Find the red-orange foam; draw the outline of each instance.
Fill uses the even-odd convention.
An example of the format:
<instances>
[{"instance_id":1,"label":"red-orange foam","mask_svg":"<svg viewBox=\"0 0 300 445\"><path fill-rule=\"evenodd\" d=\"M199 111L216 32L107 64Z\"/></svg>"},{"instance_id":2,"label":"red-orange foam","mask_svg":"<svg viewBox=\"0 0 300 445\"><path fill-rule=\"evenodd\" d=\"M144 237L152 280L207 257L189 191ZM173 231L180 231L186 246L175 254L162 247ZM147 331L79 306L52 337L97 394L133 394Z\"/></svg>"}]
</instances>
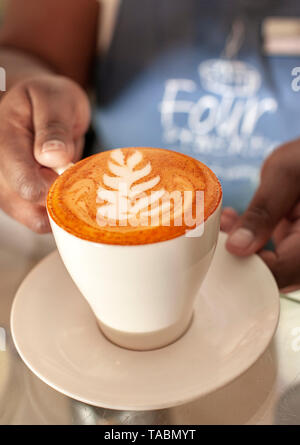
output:
<instances>
[{"instance_id":1,"label":"red-orange foam","mask_svg":"<svg viewBox=\"0 0 300 445\"><path fill-rule=\"evenodd\" d=\"M47 208L52 219L66 231L80 238L99 243L123 245L139 245L165 241L182 235L193 227L189 227L184 223L180 226L151 225L134 227L130 225L122 226L110 226L100 227L97 221L97 211L99 207L97 200L97 190L101 187L107 188L103 181L103 174L114 176L108 169L109 161L115 163L111 156L112 150L94 155L79 162L59 176L50 189L47 200ZM221 200L222 194L221 186L215 174L204 164L188 156L169 150L147 147L121 148L125 163L137 151L142 154L142 161L136 166L135 170L141 169L150 162L151 166L151 173L145 178L138 180L135 185L158 176L161 180L151 191L163 188L169 192L177 190L204 191L204 221L216 210Z\"/></svg>"}]
</instances>

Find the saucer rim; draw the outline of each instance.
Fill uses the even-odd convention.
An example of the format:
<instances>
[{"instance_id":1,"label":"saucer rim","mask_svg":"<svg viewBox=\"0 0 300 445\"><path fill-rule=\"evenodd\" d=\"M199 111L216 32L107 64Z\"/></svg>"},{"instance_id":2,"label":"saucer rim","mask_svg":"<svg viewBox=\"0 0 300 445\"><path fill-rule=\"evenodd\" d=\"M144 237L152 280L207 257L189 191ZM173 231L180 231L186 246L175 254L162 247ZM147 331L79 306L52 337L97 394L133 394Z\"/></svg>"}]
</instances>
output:
<instances>
[{"instance_id":1,"label":"saucer rim","mask_svg":"<svg viewBox=\"0 0 300 445\"><path fill-rule=\"evenodd\" d=\"M241 367L239 372L232 377L226 378L212 388L209 388L189 395L186 392L184 397L170 399L166 402L154 403L135 403L131 405L119 404L121 405L102 402L83 397L63 388L59 385L53 382L39 372L22 351L17 340L14 327L15 326L14 319L19 295L22 294L23 288L31 278L31 276L40 265L48 260L52 257L56 256L60 259L58 251L54 250L45 257L37 264L32 269L22 282L17 291L12 305L10 319L11 333L14 344L18 353L30 371L46 384L61 393L70 398L92 406L115 410L138 411L144 411L165 409L182 405L206 396L234 382L254 366L257 361L267 350L276 332L280 317L280 294L274 277L269 269L258 255L254 255L264 269L264 272L275 287L277 296L276 300L274 291L274 320L273 327L265 343L264 347L259 350L253 357L252 361L247 361L245 365ZM222 237L225 241L226 235L220 231L219 242ZM150 354L154 351L143 351L143 354ZM163 348L167 348L172 345L168 345ZM133 351L138 353L140 351Z\"/></svg>"}]
</instances>

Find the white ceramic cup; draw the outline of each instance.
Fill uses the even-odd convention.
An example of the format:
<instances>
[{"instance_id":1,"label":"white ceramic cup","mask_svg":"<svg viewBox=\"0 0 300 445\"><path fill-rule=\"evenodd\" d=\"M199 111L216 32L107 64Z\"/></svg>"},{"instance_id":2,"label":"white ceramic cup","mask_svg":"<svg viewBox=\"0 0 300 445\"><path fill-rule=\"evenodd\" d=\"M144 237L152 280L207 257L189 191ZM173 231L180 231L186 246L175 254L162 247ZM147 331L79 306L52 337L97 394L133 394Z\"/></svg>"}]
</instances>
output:
<instances>
[{"instance_id":1,"label":"white ceramic cup","mask_svg":"<svg viewBox=\"0 0 300 445\"><path fill-rule=\"evenodd\" d=\"M187 330L192 319L194 302L212 260L218 238L221 208L221 201L213 214L205 221L203 234L198 237L188 237L184 235L165 241L142 245L114 245L91 242L72 235L56 224L49 214L51 227L62 259L73 280L89 304L96 317L99 325L106 337L119 346L137 350L146 350L164 347L177 339Z\"/></svg>"}]
</instances>

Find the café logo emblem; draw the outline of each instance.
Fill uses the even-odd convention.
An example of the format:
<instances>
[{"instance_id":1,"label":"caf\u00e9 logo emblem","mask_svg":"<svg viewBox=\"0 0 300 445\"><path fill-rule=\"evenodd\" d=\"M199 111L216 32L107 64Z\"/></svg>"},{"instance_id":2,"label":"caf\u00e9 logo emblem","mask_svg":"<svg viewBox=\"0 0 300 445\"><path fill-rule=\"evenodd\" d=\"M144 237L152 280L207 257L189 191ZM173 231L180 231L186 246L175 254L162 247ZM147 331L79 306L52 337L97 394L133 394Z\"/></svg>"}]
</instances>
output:
<instances>
[{"instance_id":1,"label":"caf\u00e9 logo emblem","mask_svg":"<svg viewBox=\"0 0 300 445\"><path fill-rule=\"evenodd\" d=\"M173 147L178 144L183 151L190 151L195 155L208 155L214 158L217 165L211 165L216 174L223 178L242 177L246 176L257 182L257 169L249 165L248 159L260 159L266 157L279 142L262 133L260 123L266 115L274 115L278 109L278 104L274 96L264 92L261 75L256 67L242 61L221 59L209 59L199 64L197 71L197 78L171 78L166 80L163 96L159 106L164 143ZM224 169L218 158L234 157L240 167L233 170L228 165Z\"/></svg>"}]
</instances>

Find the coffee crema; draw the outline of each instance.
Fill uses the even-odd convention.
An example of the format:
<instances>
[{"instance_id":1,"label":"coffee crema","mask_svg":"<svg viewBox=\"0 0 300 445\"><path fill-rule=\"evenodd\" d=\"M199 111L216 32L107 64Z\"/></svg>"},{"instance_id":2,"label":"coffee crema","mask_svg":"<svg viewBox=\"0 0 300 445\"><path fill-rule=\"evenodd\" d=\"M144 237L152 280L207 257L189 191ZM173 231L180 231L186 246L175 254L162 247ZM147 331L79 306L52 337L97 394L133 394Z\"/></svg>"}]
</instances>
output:
<instances>
[{"instance_id":1,"label":"coffee crema","mask_svg":"<svg viewBox=\"0 0 300 445\"><path fill-rule=\"evenodd\" d=\"M54 222L68 232L80 238L99 243L122 245L139 245L165 241L182 235L187 231L195 229L200 222L204 222L216 209L221 201L222 193L220 184L214 173L204 164L188 156L172 151L158 148L142 147L131 147L106 151L84 159L68 169L58 177L50 189L47 200L48 211Z\"/></svg>"}]
</instances>

